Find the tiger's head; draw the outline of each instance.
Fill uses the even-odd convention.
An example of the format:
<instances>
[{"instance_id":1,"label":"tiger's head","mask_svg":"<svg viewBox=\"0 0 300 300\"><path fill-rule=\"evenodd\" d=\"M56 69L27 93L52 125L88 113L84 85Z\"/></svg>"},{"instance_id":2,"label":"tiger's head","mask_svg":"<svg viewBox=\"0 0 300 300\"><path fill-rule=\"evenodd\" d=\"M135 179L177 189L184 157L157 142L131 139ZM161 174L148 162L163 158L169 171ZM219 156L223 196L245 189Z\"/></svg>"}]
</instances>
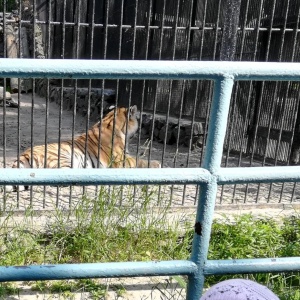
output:
<instances>
[{"instance_id":1,"label":"tiger's head","mask_svg":"<svg viewBox=\"0 0 300 300\"><path fill-rule=\"evenodd\" d=\"M137 110L137 106L135 105L128 108L111 106L106 110L106 114L103 119L103 122L109 122L110 127L111 126L115 126L115 130L120 130L125 136L127 133L127 138L131 138L135 133L138 129ZM116 114L116 120L114 117ZM115 125L113 125L114 123L114 119L115 121Z\"/></svg>"}]
</instances>

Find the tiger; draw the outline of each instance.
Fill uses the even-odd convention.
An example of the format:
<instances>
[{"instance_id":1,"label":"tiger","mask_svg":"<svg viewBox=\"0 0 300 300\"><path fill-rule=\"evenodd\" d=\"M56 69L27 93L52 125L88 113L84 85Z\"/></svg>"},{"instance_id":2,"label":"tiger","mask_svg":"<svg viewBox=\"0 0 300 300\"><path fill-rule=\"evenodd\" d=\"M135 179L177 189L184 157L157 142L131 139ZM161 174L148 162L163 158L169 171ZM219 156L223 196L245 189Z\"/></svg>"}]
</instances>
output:
<instances>
[{"instance_id":1,"label":"tiger","mask_svg":"<svg viewBox=\"0 0 300 300\"><path fill-rule=\"evenodd\" d=\"M85 133L71 140L62 141L60 144L56 143L47 144L47 148L45 145L38 145L24 151L17 160L13 163L12 168L98 168L158 168L162 167L160 162L155 160L150 161L143 159L134 157L130 155L127 149L125 149L126 141L133 137L138 129L137 106L135 105L128 108L124 107L111 107L104 117L90 128L87 133L87 139ZM47 152L46 162L45 160L45 149ZM58 157L58 151L60 145L60 154Z\"/></svg>"}]
</instances>

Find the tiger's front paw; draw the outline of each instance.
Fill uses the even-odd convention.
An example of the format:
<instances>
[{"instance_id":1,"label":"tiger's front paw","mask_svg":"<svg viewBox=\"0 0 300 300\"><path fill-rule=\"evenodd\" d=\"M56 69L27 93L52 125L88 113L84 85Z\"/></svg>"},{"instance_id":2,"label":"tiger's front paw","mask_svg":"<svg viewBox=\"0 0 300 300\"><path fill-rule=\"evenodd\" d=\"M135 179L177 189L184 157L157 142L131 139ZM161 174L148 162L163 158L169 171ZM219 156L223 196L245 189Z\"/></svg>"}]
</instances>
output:
<instances>
[{"instance_id":1,"label":"tiger's front paw","mask_svg":"<svg viewBox=\"0 0 300 300\"><path fill-rule=\"evenodd\" d=\"M154 161L150 161L150 168L161 168L161 163L159 161L153 160Z\"/></svg>"}]
</instances>

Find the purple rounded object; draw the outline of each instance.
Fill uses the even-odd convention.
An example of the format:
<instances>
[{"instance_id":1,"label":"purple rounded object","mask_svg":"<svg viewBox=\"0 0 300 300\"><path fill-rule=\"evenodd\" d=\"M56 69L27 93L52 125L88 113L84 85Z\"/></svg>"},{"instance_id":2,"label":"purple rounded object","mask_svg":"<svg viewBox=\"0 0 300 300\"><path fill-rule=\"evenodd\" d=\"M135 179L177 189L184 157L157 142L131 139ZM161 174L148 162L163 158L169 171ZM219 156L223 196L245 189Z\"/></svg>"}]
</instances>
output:
<instances>
[{"instance_id":1,"label":"purple rounded object","mask_svg":"<svg viewBox=\"0 0 300 300\"><path fill-rule=\"evenodd\" d=\"M270 290L266 287L255 282L250 280L240 279L233 279L229 280L223 281L211 287L199 300L279 300L279 298Z\"/></svg>"}]
</instances>

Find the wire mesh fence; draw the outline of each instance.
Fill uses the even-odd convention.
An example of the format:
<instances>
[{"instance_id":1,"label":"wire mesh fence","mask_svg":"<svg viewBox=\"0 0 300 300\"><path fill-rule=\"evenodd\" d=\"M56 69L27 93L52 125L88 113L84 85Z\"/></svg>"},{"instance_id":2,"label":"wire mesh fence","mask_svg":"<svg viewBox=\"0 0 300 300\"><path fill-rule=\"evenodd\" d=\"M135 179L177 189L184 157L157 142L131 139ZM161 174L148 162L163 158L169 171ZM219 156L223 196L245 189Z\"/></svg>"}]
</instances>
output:
<instances>
[{"instance_id":1,"label":"wire mesh fence","mask_svg":"<svg viewBox=\"0 0 300 300\"><path fill-rule=\"evenodd\" d=\"M286 61L299 62L299 28L300 2L295 0L220 0L132 1L32 0L28 1L3 1L1 28L3 33L0 48L3 57L64 59L75 58L87 59L196 60ZM10 167L25 149L43 144L60 143L66 140L74 141L79 134L87 134L90 127L98 121L102 123L102 117L110 105L130 107L137 104L139 124L135 137L130 141L125 140L125 151L129 150L133 156L159 160L163 167L200 167L202 159L202 150L205 146L207 126L213 87L211 81L173 80L65 80L20 79L8 78L3 80L1 155L1 167ZM233 92L222 165L229 167L235 167L298 164L300 148L299 86L297 82L245 82L236 82ZM299 186L290 184L255 184L220 187L217 202L223 205L237 203L255 204L274 203L297 203L299 198ZM4 187L3 208L16 203L18 207L36 206L44 208L52 206L69 206L74 198L80 198L82 194L96 195L97 187L90 190L77 187L48 187L40 190L30 188L28 192L10 193ZM195 186L172 186L159 189L156 204L193 205L197 202L198 191ZM63 154L58 146L58 158ZM83 152L86 158L88 153L86 146ZM138 196L138 186L134 191ZM31 166L34 158L31 154Z\"/></svg>"}]
</instances>

